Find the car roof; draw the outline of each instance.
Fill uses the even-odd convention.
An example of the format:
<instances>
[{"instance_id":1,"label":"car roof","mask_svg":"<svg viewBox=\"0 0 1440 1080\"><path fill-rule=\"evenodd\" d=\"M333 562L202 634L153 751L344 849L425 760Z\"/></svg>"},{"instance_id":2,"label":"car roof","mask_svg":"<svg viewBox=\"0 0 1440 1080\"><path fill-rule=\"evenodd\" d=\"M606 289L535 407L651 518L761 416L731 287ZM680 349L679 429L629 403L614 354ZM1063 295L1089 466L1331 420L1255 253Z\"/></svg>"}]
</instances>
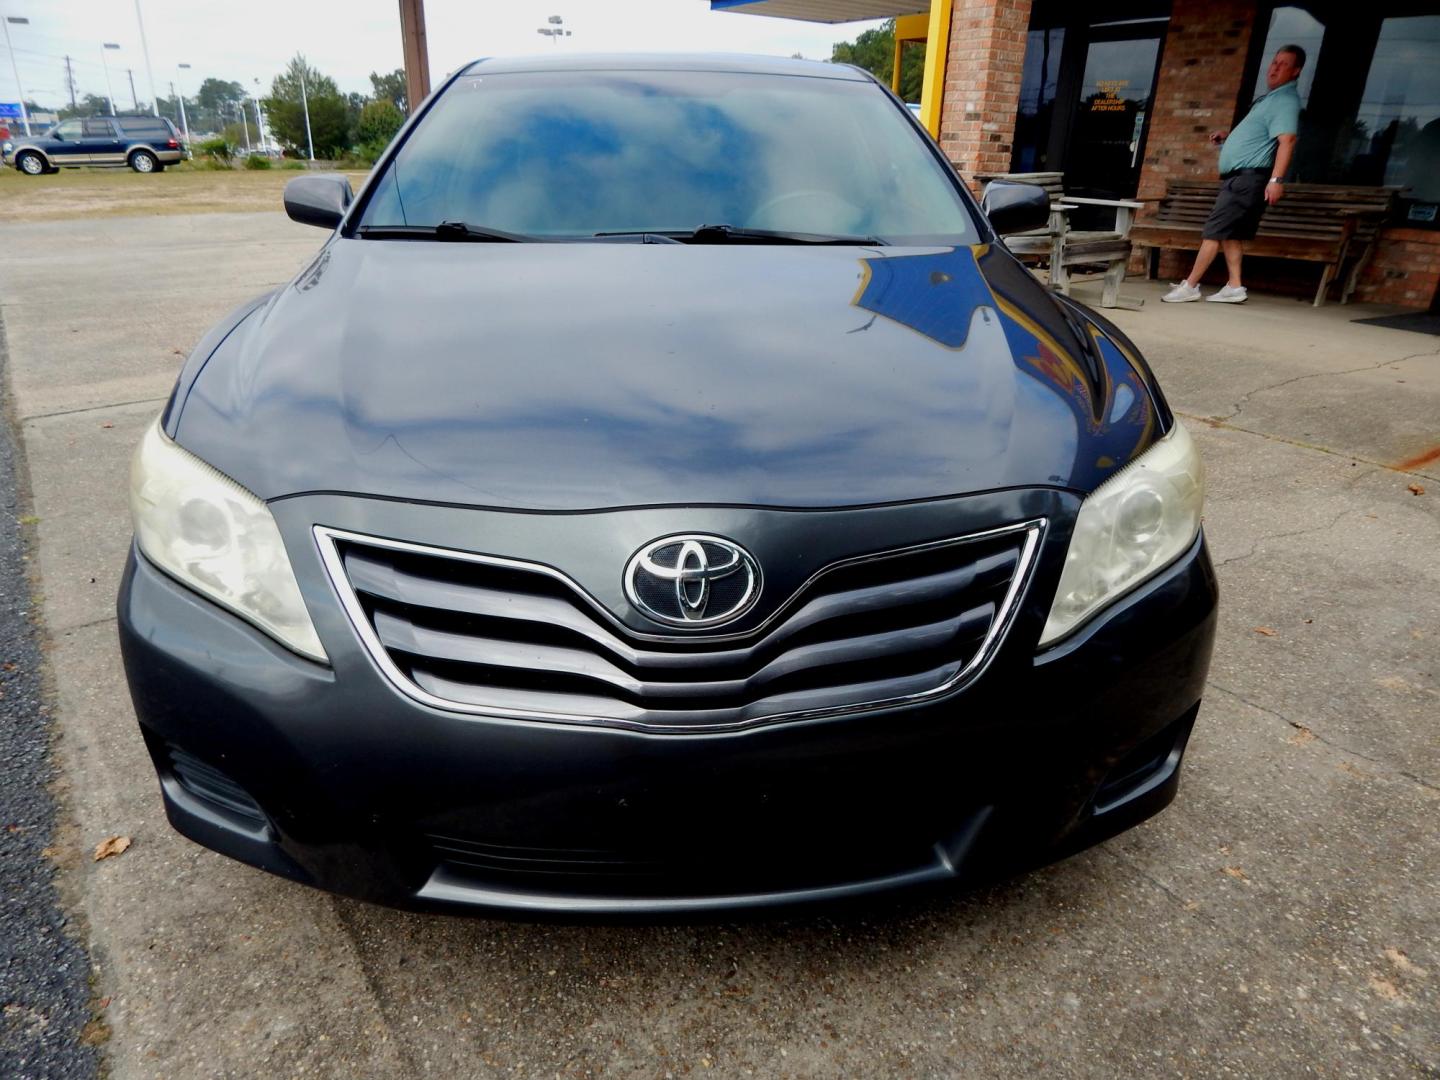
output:
<instances>
[{"instance_id":1,"label":"car roof","mask_svg":"<svg viewBox=\"0 0 1440 1080\"><path fill-rule=\"evenodd\" d=\"M464 74L492 74L547 71L666 71L728 72L814 77L845 81L871 81L869 75L849 65L757 55L735 54L645 53L592 53L555 56L541 55L478 59L461 69Z\"/></svg>"}]
</instances>

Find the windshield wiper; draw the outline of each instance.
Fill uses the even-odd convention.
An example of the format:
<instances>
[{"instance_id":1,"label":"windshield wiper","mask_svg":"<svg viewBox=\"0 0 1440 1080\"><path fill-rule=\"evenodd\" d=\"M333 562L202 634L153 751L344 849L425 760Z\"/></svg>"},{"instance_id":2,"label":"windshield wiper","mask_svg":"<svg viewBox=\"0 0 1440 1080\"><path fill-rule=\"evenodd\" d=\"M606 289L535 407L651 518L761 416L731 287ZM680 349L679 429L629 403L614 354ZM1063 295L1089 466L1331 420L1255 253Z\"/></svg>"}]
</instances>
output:
<instances>
[{"instance_id":1,"label":"windshield wiper","mask_svg":"<svg viewBox=\"0 0 1440 1080\"><path fill-rule=\"evenodd\" d=\"M374 226L361 226L357 231L359 236L366 239L434 240L456 242L529 242L534 239L528 235L471 225L458 221L444 221L434 226L398 226L394 225Z\"/></svg>"},{"instance_id":2,"label":"windshield wiper","mask_svg":"<svg viewBox=\"0 0 1440 1080\"><path fill-rule=\"evenodd\" d=\"M593 234L597 238L636 236L663 237L685 243L704 244L744 243L797 244L863 246L883 246L886 242L874 236L854 236L747 228L725 224L709 224L689 232L653 230L605 232Z\"/></svg>"},{"instance_id":3,"label":"windshield wiper","mask_svg":"<svg viewBox=\"0 0 1440 1080\"><path fill-rule=\"evenodd\" d=\"M691 243L711 244L743 242L830 245L875 246L884 244L884 240L871 236L854 236L747 228L724 224L708 224L699 227L686 237L680 238Z\"/></svg>"}]
</instances>

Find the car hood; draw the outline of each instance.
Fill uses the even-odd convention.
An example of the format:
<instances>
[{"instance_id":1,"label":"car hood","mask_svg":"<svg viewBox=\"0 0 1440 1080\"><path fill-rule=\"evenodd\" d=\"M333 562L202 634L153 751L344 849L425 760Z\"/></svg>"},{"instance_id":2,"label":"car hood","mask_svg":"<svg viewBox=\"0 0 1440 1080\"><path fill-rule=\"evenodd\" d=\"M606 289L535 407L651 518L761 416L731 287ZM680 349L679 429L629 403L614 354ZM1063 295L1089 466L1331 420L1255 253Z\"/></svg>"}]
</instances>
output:
<instances>
[{"instance_id":1,"label":"car hood","mask_svg":"<svg viewBox=\"0 0 1440 1080\"><path fill-rule=\"evenodd\" d=\"M186 365L165 427L184 446L265 499L320 490L457 504L547 510L667 504L735 504L803 507L877 504L1037 484L1089 490L1156 437L1159 404L1146 370L1125 344L1063 309L1008 253L985 246L929 248L586 243L485 244L335 239L304 272Z\"/></svg>"}]
</instances>

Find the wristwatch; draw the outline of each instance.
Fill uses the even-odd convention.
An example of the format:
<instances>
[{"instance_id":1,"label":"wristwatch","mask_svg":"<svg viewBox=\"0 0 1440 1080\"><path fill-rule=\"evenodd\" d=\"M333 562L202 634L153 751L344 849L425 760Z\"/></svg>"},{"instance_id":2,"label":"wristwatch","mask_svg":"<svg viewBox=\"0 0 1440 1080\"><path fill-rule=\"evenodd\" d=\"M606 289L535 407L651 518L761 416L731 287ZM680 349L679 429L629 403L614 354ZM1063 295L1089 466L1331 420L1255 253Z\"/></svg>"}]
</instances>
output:
<instances>
[{"instance_id":1,"label":"wristwatch","mask_svg":"<svg viewBox=\"0 0 1440 1080\"><path fill-rule=\"evenodd\" d=\"M1283 184L1283 178L1276 176L1272 176L1269 181L1269 183L1274 184Z\"/></svg>"}]
</instances>

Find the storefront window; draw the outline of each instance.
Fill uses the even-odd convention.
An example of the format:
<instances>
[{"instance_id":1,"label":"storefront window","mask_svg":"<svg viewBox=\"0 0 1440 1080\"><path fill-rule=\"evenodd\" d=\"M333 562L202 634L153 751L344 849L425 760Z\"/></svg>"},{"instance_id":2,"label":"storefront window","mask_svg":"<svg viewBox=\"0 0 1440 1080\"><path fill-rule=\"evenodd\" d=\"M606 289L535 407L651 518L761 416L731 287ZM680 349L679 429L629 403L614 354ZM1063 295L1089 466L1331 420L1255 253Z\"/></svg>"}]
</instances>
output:
<instances>
[{"instance_id":1,"label":"storefront window","mask_svg":"<svg viewBox=\"0 0 1440 1080\"><path fill-rule=\"evenodd\" d=\"M1012 163L1012 171L1023 172L1048 171L1050 138L1065 34L1063 26L1045 29L1033 29L1028 33Z\"/></svg>"},{"instance_id":2,"label":"storefront window","mask_svg":"<svg viewBox=\"0 0 1440 1080\"><path fill-rule=\"evenodd\" d=\"M1355 121L1351 172L1358 182L1401 186L1414 201L1431 204L1440 203L1440 15L1384 19Z\"/></svg>"},{"instance_id":3,"label":"storefront window","mask_svg":"<svg viewBox=\"0 0 1440 1080\"><path fill-rule=\"evenodd\" d=\"M1298 45L1306 51L1308 59L1299 79L1297 88L1303 104L1309 100L1325 29L1324 25L1309 12L1297 6L1276 7L1270 16L1269 28L1261 54L1253 92L1255 98L1267 93L1266 75L1269 62L1281 47L1291 44Z\"/></svg>"},{"instance_id":4,"label":"storefront window","mask_svg":"<svg viewBox=\"0 0 1440 1080\"><path fill-rule=\"evenodd\" d=\"M1304 106L1293 176L1305 182L1384 186L1399 188L1399 216L1423 227L1440 227L1440 58L1440 14L1416 14L1424 6L1411 0L1381 0L1357 5L1351 0L1301 0L1271 9L1264 46L1252 53L1255 95L1265 92L1266 67L1276 51L1287 43L1299 44L1309 55L1298 86ZM1250 103L1241 101L1236 116L1242 115Z\"/></svg>"}]
</instances>

